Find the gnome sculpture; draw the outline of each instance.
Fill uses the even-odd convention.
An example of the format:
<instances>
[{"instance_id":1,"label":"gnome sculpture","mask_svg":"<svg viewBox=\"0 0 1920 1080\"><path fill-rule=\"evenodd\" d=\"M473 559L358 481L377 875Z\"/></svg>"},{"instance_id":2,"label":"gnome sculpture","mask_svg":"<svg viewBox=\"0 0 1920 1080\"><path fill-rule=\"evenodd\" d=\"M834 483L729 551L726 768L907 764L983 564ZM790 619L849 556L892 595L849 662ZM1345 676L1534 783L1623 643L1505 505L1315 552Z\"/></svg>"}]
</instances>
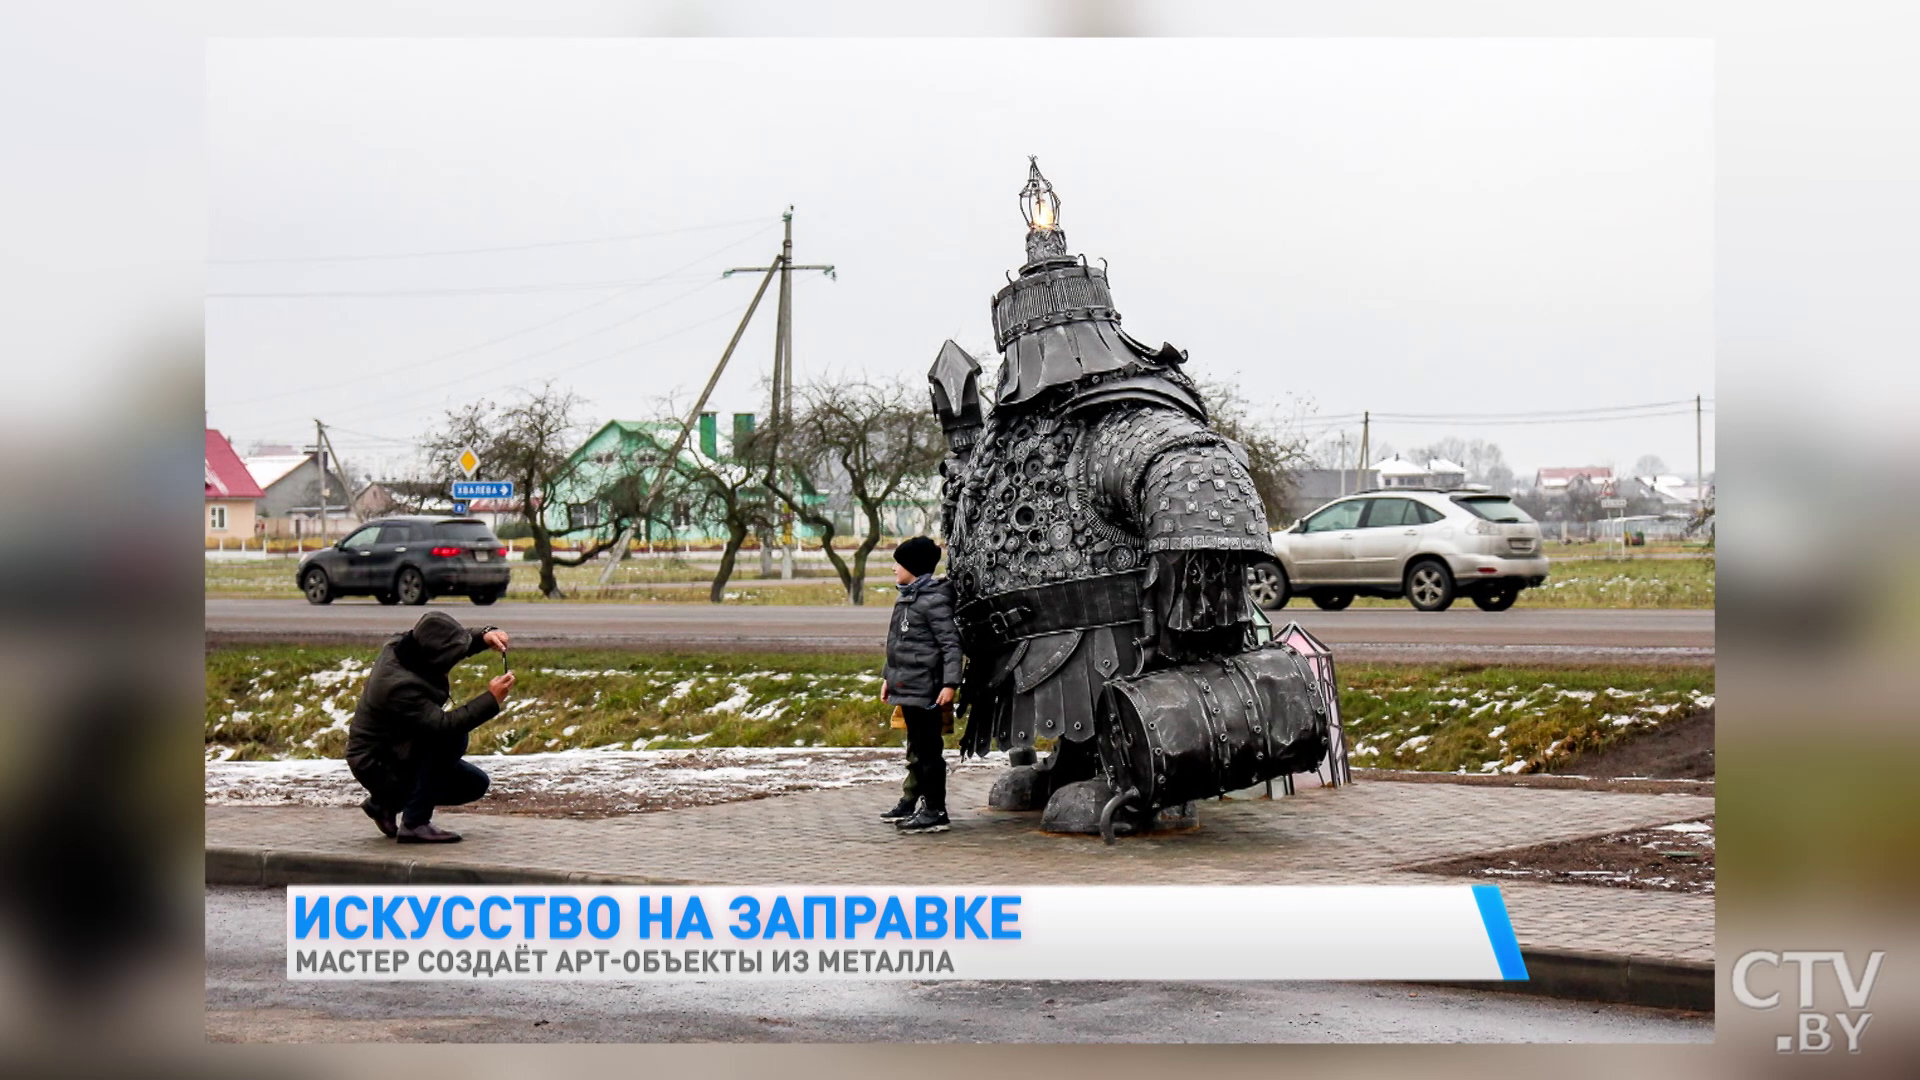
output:
<instances>
[{"instance_id":1,"label":"gnome sculpture","mask_svg":"<svg viewBox=\"0 0 1920 1080\"><path fill-rule=\"evenodd\" d=\"M943 522L968 666L961 694L963 756L1004 748L1015 767L996 784L991 802L1002 809L1046 808L1042 828L1068 832L1099 832L1099 814L1113 798L1095 744L1100 695L1109 681L1184 661L1236 654L1252 645L1259 610L1247 598L1245 570L1251 559L1270 555L1268 525L1241 447L1211 430L1195 384L1180 370L1187 354L1169 344L1151 347L1122 331L1105 272L1070 254L1058 218L1059 200L1034 160L1020 202L1028 224L1025 266L992 300L993 325L1003 362L989 410L979 389L980 364L952 341L945 342L929 375L933 402L950 444L943 470ZM1044 761L1034 751L1036 738L1056 741Z\"/></svg>"}]
</instances>

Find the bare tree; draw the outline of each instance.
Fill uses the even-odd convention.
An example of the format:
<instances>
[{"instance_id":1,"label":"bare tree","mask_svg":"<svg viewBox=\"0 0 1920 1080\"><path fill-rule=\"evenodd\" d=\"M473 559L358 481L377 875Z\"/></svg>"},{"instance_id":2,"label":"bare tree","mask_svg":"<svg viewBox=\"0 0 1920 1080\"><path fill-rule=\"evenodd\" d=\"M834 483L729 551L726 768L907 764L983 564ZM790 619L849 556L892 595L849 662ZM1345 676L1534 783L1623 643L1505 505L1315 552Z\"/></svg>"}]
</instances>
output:
<instances>
[{"instance_id":1,"label":"bare tree","mask_svg":"<svg viewBox=\"0 0 1920 1080\"><path fill-rule=\"evenodd\" d=\"M583 478L572 456L585 427L579 412L584 403L577 395L548 383L505 409L485 400L448 411L442 423L423 439L431 475L451 476L463 448L471 447L480 460L478 475L514 482L520 514L534 543L534 554L540 565L539 590L546 598L562 598L555 572L557 566L577 566L609 549L640 516L644 481L639 468L617 469L599 484L597 504L606 510L600 520L554 527L546 520L546 501L555 491ZM554 539L581 533L596 534L586 547L568 555L555 550Z\"/></svg>"},{"instance_id":2,"label":"bare tree","mask_svg":"<svg viewBox=\"0 0 1920 1080\"><path fill-rule=\"evenodd\" d=\"M1260 496L1269 522L1278 523L1288 520L1286 508L1295 484L1295 472L1312 464L1307 440L1289 430L1289 424L1274 418L1273 410L1262 410L1246 399L1233 384L1222 381L1206 381L1198 384L1214 431L1242 446L1247 452L1249 473Z\"/></svg>"},{"instance_id":3,"label":"bare tree","mask_svg":"<svg viewBox=\"0 0 1920 1080\"><path fill-rule=\"evenodd\" d=\"M867 561L884 536L885 508L936 474L945 450L944 435L926 403L924 386L897 379L826 381L796 387L792 416L768 427L762 445L772 466L763 473L768 487L806 524L819 530L822 546L854 605L864 604ZM832 547L838 529L828 509L802 492L846 491L851 500L861 534L851 565Z\"/></svg>"},{"instance_id":4,"label":"bare tree","mask_svg":"<svg viewBox=\"0 0 1920 1080\"><path fill-rule=\"evenodd\" d=\"M689 449L675 465L683 500L696 520L719 522L727 532L719 567L710 585L709 600L721 604L742 547L751 534L767 535L777 522L777 515L770 491L764 481L765 450L771 439L763 428L747 436L737 431L734 444L717 459Z\"/></svg>"},{"instance_id":5,"label":"bare tree","mask_svg":"<svg viewBox=\"0 0 1920 1080\"><path fill-rule=\"evenodd\" d=\"M1631 475L1635 477L1657 477L1668 473L1668 466L1660 456L1651 454L1641 456L1634 465Z\"/></svg>"}]
</instances>

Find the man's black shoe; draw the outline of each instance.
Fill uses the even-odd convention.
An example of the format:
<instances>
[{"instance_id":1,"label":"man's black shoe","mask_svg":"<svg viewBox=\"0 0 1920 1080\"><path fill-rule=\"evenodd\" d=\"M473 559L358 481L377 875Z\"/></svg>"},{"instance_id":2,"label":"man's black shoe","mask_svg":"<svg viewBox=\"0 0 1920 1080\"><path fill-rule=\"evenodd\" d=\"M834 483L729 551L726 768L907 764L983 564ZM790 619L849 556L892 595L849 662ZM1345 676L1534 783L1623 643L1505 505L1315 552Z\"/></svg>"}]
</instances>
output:
<instances>
[{"instance_id":1,"label":"man's black shoe","mask_svg":"<svg viewBox=\"0 0 1920 1080\"><path fill-rule=\"evenodd\" d=\"M912 817L919 803L919 799L903 797L890 809L882 813L881 820L887 822L898 822Z\"/></svg>"},{"instance_id":2,"label":"man's black shoe","mask_svg":"<svg viewBox=\"0 0 1920 1080\"><path fill-rule=\"evenodd\" d=\"M399 843L448 843L461 841L461 835L450 831L440 829L430 822L415 826L399 825L396 838Z\"/></svg>"},{"instance_id":3,"label":"man's black shoe","mask_svg":"<svg viewBox=\"0 0 1920 1080\"><path fill-rule=\"evenodd\" d=\"M943 811L929 809L921 810L912 817L898 823L898 828L901 833L935 833L949 831L950 825L948 815Z\"/></svg>"},{"instance_id":4,"label":"man's black shoe","mask_svg":"<svg viewBox=\"0 0 1920 1080\"><path fill-rule=\"evenodd\" d=\"M380 808L370 796L360 804L361 808L385 836L392 838L396 836L397 830L396 818L394 813Z\"/></svg>"}]
</instances>

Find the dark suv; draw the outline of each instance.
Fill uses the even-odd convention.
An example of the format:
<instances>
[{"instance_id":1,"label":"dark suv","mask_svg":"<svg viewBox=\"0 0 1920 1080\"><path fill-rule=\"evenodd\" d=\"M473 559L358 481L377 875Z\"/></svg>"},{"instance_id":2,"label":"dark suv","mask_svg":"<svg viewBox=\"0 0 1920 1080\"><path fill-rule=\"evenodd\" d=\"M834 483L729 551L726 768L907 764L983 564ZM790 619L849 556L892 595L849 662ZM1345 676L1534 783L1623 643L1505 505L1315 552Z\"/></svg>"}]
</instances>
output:
<instances>
[{"instance_id":1,"label":"dark suv","mask_svg":"<svg viewBox=\"0 0 1920 1080\"><path fill-rule=\"evenodd\" d=\"M342 595L372 595L384 604L420 605L437 595L465 594L476 604L491 604L505 594L509 582L508 551L483 521L466 518L420 517L393 517L370 522L334 546L302 557L295 578L310 604L325 604Z\"/></svg>"}]
</instances>

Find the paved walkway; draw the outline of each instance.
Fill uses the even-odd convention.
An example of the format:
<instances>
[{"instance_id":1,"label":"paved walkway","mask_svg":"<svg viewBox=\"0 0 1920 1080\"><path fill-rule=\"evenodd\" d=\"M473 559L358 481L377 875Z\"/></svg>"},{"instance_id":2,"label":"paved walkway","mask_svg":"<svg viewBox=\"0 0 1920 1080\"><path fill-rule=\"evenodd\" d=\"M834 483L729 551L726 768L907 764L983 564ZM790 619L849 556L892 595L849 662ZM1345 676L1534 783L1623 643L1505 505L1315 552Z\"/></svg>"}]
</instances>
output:
<instances>
[{"instance_id":1,"label":"paved walkway","mask_svg":"<svg viewBox=\"0 0 1920 1080\"><path fill-rule=\"evenodd\" d=\"M401 847L379 836L358 809L294 807L207 807L206 844L212 859L244 864L269 852L317 857L401 860L394 870L470 867L655 884L1176 884L1281 884L1426 883L1458 880L1411 873L1402 868L1439 859L1711 815L1713 799L1697 795L1485 787L1439 783L1361 782L1343 789L1309 789L1289 798L1202 803L1199 829L1103 844L1097 837L1059 837L1038 832L1038 815L994 812L984 807L993 772L957 773L952 781L953 832L935 836L901 836L876 819L894 790L886 783L800 793L760 800L587 821L446 812L438 820L464 834L467 842L445 847ZM1712 962L1714 947L1714 899L1610 888L1515 883L1502 886L1522 947L1665 960Z\"/></svg>"}]
</instances>

